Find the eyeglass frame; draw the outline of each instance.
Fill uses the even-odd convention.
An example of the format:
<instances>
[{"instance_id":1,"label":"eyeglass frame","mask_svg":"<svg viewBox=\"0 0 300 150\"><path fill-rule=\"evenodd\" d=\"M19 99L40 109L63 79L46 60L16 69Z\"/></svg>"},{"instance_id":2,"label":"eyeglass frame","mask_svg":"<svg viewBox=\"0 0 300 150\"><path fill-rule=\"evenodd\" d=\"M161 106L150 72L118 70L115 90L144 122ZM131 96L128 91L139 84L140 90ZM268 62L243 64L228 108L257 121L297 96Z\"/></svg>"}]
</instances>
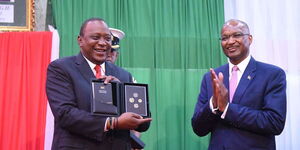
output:
<instances>
[{"instance_id":1,"label":"eyeglass frame","mask_svg":"<svg viewBox=\"0 0 300 150\"><path fill-rule=\"evenodd\" d=\"M234 39L239 39L244 36L247 35L249 36L251 34L248 33L246 34L239 32L226 36L222 37L219 38L220 41L224 42L228 41L231 37Z\"/></svg>"}]
</instances>

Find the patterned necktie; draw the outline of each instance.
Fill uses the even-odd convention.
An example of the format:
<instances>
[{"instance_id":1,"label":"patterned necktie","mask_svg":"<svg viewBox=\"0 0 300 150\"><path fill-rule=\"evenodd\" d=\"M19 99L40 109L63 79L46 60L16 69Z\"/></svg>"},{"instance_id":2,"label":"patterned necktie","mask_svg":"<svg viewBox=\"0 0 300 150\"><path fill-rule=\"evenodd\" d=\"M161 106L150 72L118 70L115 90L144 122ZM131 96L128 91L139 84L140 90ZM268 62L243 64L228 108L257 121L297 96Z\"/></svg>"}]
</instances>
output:
<instances>
[{"instance_id":1,"label":"patterned necktie","mask_svg":"<svg viewBox=\"0 0 300 150\"><path fill-rule=\"evenodd\" d=\"M94 68L96 72L96 77L98 80L101 76L101 66L100 65L96 65Z\"/></svg>"},{"instance_id":2,"label":"patterned necktie","mask_svg":"<svg viewBox=\"0 0 300 150\"><path fill-rule=\"evenodd\" d=\"M230 84L229 82L230 86L229 88L230 90L230 102L232 102L233 96L237 87L237 79L238 81L237 72L239 70L237 66L235 64L232 69L231 79L230 80Z\"/></svg>"}]
</instances>

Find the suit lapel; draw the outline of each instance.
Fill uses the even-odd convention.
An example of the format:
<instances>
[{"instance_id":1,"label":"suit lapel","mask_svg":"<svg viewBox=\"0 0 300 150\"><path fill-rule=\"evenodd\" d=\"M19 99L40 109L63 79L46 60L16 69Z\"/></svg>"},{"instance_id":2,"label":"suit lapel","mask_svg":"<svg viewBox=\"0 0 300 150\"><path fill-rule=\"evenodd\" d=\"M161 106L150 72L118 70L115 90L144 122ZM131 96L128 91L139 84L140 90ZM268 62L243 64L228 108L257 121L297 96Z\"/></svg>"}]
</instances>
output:
<instances>
[{"instance_id":1,"label":"suit lapel","mask_svg":"<svg viewBox=\"0 0 300 150\"><path fill-rule=\"evenodd\" d=\"M233 97L233 102L236 103L240 103L241 99L245 92L245 91L250 83L252 82L256 74L255 72L256 68L256 61L251 57L250 61L243 74L241 78L237 88Z\"/></svg>"},{"instance_id":2,"label":"suit lapel","mask_svg":"<svg viewBox=\"0 0 300 150\"><path fill-rule=\"evenodd\" d=\"M112 64L110 64L110 63L106 61L105 64L105 74L106 76L110 75L115 76L115 74Z\"/></svg>"},{"instance_id":3,"label":"suit lapel","mask_svg":"<svg viewBox=\"0 0 300 150\"><path fill-rule=\"evenodd\" d=\"M90 82L91 78L95 78L95 76L90 68L90 67L85 59L82 55L83 54L79 53L76 58L75 65L76 63L76 66L81 74L82 74L87 81Z\"/></svg>"},{"instance_id":4,"label":"suit lapel","mask_svg":"<svg viewBox=\"0 0 300 150\"><path fill-rule=\"evenodd\" d=\"M224 76L224 81L223 81L225 85L226 88L229 89L229 64L227 64L224 68L222 72Z\"/></svg>"}]
</instances>

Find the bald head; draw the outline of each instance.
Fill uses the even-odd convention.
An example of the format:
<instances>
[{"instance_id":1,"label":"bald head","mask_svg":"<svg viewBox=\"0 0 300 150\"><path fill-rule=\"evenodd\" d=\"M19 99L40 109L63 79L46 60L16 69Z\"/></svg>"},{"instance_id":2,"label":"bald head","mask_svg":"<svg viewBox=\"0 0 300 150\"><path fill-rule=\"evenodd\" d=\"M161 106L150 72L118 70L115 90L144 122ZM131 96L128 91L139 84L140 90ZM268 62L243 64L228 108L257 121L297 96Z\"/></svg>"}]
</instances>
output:
<instances>
[{"instance_id":1,"label":"bald head","mask_svg":"<svg viewBox=\"0 0 300 150\"><path fill-rule=\"evenodd\" d=\"M226 26L237 27L241 29L242 29L243 33L246 34L250 34L249 28L247 24L244 22L240 20L235 19L231 19L227 21L223 24L222 31Z\"/></svg>"}]
</instances>

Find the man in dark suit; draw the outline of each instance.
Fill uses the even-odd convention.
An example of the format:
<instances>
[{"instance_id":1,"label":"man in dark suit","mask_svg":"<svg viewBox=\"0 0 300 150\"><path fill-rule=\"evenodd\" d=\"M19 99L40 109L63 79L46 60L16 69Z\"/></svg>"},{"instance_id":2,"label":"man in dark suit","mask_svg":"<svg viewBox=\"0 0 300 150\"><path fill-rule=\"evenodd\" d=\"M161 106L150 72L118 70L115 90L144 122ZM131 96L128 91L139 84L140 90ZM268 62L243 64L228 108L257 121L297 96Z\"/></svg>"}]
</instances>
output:
<instances>
[{"instance_id":1,"label":"man in dark suit","mask_svg":"<svg viewBox=\"0 0 300 150\"><path fill-rule=\"evenodd\" d=\"M231 149L232 150L272 150L276 149L275 142L275 135L279 135L282 131L284 127L286 116L286 81L285 72L278 67L257 61L249 55L249 48L252 42L252 36L249 31L248 25L242 21L238 20L229 20L223 26L221 33L221 43L224 54L230 59L228 63L205 74L202 81L201 89L192 119L192 126L195 133L199 136L204 136L211 132L209 148L211 150Z\"/></svg>"},{"instance_id":2,"label":"man in dark suit","mask_svg":"<svg viewBox=\"0 0 300 150\"><path fill-rule=\"evenodd\" d=\"M145 119L138 114L127 112L122 114L117 118L113 119L109 117L95 116L91 114L91 108L90 101L92 88L90 80L96 77L104 80L105 84L111 81L128 82L132 82L132 77L130 73L110 63L105 61L111 48L111 34L107 25L103 19L97 18L92 18L87 20L82 24L78 38L78 43L80 47L80 52L77 56L73 56L60 59L53 62L48 66L46 89L48 98L55 120L55 127L52 150L65 149L112 150L130 150L129 130L147 131L151 118Z\"/></svg>"}]
</instances>

